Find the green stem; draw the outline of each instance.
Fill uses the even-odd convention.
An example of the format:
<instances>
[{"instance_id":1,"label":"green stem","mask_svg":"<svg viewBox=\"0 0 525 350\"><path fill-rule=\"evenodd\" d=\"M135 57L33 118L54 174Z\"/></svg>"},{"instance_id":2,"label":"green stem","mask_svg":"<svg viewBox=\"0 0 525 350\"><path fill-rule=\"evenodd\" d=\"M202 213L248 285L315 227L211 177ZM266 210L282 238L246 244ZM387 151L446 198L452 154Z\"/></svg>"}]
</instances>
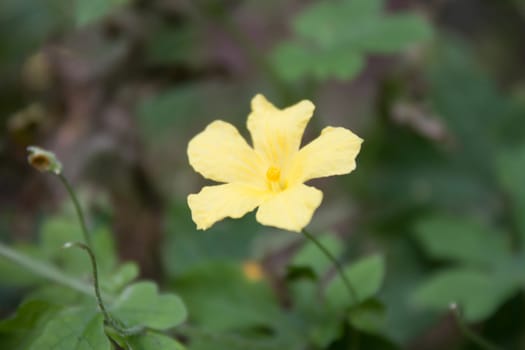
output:
<instances>
[{"instance_id":1,"label":"green stem","mask_svg":"<svg viewBox=\"0 0 525 350\"><path fill-rule=\"evenodd\" d=\"M90 286L80 281L65 275L58 269L41 261L37 261L16 251L1 243L0 244L0 255L10 261L26 269L39 276L56 283L69 288L86 295L95 296L91 290Z\"/></svg>"},{"instance_id":2,"label":"green stem","mask_svg":"<svg viewBox=\"0 0 525 350\"><path fill-rule=\"evenodd\" d=\"M112 324L112 318L105 306L101 294L99 284L98 269L96 259L94 254L91 248L87 245L83 243L79 242L70 242L65 244L63 248L77 247L87 252L90 259L91 260L93 276L94 284L94 290L98 305L104 316L104 319L110 324Z\"/></svg>"},{"instance_id":3,"label":"green stem","mask_svg":"<svg viewBox=\"0 0 525 350\"><path fill-rule=\"evenodd\" d=\"M99 283L98 268L95 255L92 249L87 245L83 243L79 242L70 242L65 244L64 248L76 247L82 249L87 252L91 261L92 266L93 278L94 282L93 285L96 299L99 307L104 317L105 322L112 327L121 335L125 337L135 335L143 332L146 328L139 326L128 328L125 327L115 319L111 315L105 306L100 289Z\"/></svg>"},{"instance_id":4,"label":"green stem","mask_svg":"<svg viewBox=\"0 0 525 350\"><path fill-rule=\"evenodd\" d=\"M457 325L463 335L473 343L477 345L480 349L487 350L501 350L499 347L491 343L470 329L466 324L462 317L460 312L459 307L455 302L450 305L450 309L452 312Z\"/></svg>"},{"instance_id":5,"label":"green stem","mask_svg":"<svg viewBox=\"0 0 525 350\"><path fill-rule=\"evenodd\" d=\"M92 243L90 234L87 228L86 221L84 215L77 197L72 187L69 182L62 173L58 173L57 175L65 187L68 193L74 204L79 220L81 224L83 234L85 242L89 248L92 248Z\"/></svg>"},{"instance_id":6,"label":"green stem","mask_svg":"<svg viewBox=\"0 0 525 350\"><path fill-rule=\"evenodd\" d=\"M317 246L333 264L336 267L337 271L346 287L350 295L352 303L357 303L358 299L357 294L351 283L344 273L344 269L340 263L328 249L313 235L307 231L303 229L302 232L305 236Z\"/></svg>"}]
</instances>

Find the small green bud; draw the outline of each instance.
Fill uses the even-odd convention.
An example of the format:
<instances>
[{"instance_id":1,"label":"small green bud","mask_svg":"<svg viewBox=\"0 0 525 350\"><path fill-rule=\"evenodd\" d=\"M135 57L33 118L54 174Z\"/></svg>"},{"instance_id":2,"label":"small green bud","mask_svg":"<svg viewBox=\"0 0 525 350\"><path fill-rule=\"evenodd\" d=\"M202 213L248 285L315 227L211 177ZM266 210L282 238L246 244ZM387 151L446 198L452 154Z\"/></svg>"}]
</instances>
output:
<instances>
[{"instance_id":1,"label":"small green bud","mask_svg":"<svg viewBox=\"0 0 525 350\"><path fill-rule=\"evenodd\" d=\"M42 172L51 172L57 175L61 173L62 169L62 165L54 153L48 151L36 146L30 146L26 148L29 153L28 160L29 164L38 170Z\"/></svg>"}]
</instances>

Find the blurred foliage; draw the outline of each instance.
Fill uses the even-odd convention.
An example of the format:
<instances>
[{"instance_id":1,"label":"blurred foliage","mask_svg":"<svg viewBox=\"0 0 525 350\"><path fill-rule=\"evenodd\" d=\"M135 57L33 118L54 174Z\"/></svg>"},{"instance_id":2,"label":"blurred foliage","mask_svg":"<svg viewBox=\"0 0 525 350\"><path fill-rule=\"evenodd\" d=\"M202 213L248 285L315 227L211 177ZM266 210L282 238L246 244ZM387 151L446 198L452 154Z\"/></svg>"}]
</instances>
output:
<instances>
[{"instance_id":1,"label":"blurred foliage","mask_svg":"<svg viewBox=\"0 0 525 350\"><path fill-rule=\"evenodd\" d=\"M314 3L306 8L292 20L292 27L297 39L280 44L273 54L273 63L275 68L285 80L294 80L305 77L312 77L323 80L329 78L352 79L364 69L366 54L383 54L399 52L418 42L429 39L431 35L431 27L419 16L411 14L383 14L384 0L339 0L335 1Z\"/></svg>"},{"instance_id":2,"label":"blurred foliage","mask_svg":"<svg viewBox=\"0 0 525 350\"><path fill-rule=\"evenodd\" d=\"M173 350L292 349L474 349L450 317L449 304L457 303L474 330L507 350L525 348L523 306L525 254L525 109L523 68L513 56L525 48L507 35L523 36L525 17L521 0L428 3L392 0L257 1L5 0L0 1L0 153L1 193L0 236L11 249L56 277L54 281L0 257L0 349L160 349ZM203 185L188 166L185 151L190 138L217 117L237 124L242 134L251 96L261 91L283 106L307 97L317 106L307 140L325 124L349 127L365 140L356 171L349 176L318 182L325 198L311 225L312 231L343 264L357 296L355 301L327 258L303 237L259 226L251 214L239 220L226 220L203 232L195 229L184 197ZM121 326L142 330L124 337L106 325L93 297L89 256L76 249L60 249L66 242L83 240L73 207L64 206L52 180L25 166L24 148L31 143L55 145L66 170L88 194L81 200L88 210L104 301ZM138 281L143 260L123 262L131 249L140 257L154 253L160 262L156 281ZM156 216L145 224L137 212L153 212ZM163 237L155 242L154 227L158 222ZM89 178L93 169L104 172L100 179ZM96 202L99 193L111 199L106 203ZM106 157L110 160L102 166L92 160ZM154 240L155 252L148 251L148 239ZM124 231L137 228L138 236Z\"/></svg>"}]
</instances>

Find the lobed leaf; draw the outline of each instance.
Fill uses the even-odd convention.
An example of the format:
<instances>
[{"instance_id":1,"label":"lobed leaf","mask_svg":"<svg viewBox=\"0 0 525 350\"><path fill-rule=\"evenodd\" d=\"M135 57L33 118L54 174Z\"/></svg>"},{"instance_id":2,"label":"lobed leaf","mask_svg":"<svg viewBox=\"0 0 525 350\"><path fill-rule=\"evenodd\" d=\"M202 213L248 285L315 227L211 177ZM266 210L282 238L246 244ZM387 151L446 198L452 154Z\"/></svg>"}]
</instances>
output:
<instances>
[{"instance_id":1,"label":"lobed leaf","mask_svg":"<svg viewBox=\"0 0 525 350\"><path fill-rule=\"evenodd\" d=\"M473 220L462 218L457 218L436 215L419 221L416 225L416 237L428 254L435 258L442 259L453 260L467 264L482 265L492 265L506 258L510 253L510 248L508 240L504 233L494 230L479 222Z\"/></svg>"},{"instance_id":2,"label":"lobed leaf","mask_svg":"<svg viewBox=\"0 0 525 350\"><path fill-rule=\"evenodd\" d=\"M127 327L140 326L144 326L159 330L165 330L176 326L183 322L186 318L187 312L184 304L178 295L171 294L159 294L158 289L156 284L151 282L140 282L128 286L115 301L111 308L112 315Z\"/></svg>"},{"instance_id":3,"label":"lobed leaf","mask_svg":"<svg viewBox=\"0 0 525 350\"><path fill-rule=\"evenodd\" d=\"M489 273L467 268L456 268L440 272L431 277L416 290L413 297L414 304L421 307L436 311L447 311L451 303L457 303L463 311L466 319L473 322L482 320L488 317L495 312L500 305L518 289L514 282L507 280L503 280Z\"/></svg>"},{"instance_id":4,"label":"lobed leaf","mask_svg":"<svg viewBox=\"0 0 525 350\"><path fill-rule=\"evenodd\" d=\"M103 317L94 306L92 307L82 307L70 308L58 313L48 322L43 331L32 344L29 350L112 350L111 344L104 331Z\"/></svg>"},{"instance_id":5,"label":"lobed leaf","mask_svg":"<svg viewBox=\"0 0 525 350\"><path fill-rule=\"evenodd\" d=\"M78 26L83 26L94 22L110 14L119 7L129 3L131 0L75 0L75 19Z\"/></svg>"},{"instance_id":6,"label":"lobed leaf","mask_svg":"<svg viewBox=\"0 0 525 350\"><path fill-rule=\"evenodd\" d=\"M383 281L385 272L384 261L381 255L371 255L360 260L344 268L344 272L351 284L358 298L357 302L359 303L371 297L377 293ZM352 301L351 296L340 276L338 274L328 285L326 291L326 296L328 301L337 308L344 308L356 303L356 300Z\"/></svg>"}]
</instances>

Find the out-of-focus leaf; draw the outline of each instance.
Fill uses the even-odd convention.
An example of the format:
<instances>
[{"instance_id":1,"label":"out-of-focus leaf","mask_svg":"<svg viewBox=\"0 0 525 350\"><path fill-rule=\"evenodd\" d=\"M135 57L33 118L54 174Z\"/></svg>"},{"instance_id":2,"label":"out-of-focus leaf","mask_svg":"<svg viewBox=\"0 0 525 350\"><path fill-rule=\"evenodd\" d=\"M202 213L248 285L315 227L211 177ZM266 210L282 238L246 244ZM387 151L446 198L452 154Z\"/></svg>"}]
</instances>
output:
<instances>
[{"instance_id":1,"label":"out-of-focus leaf","mask_svg":"<svg viewBox=\"0 0 525 350\"><path fill-rule=\"evenodd\" d=\"M344 268L344 272L347 278L350 282L358 298L357 302L361 302L375 295L381 286L385 274L384 267L384 259L379 255L371 255L349 265ZM356 300L353 300L343 281L338 274L327 286L326 293L326 297L329 303L333 305L337 308L343 309L356 303Z\"/></svg>"},{"instance_id":2,"label":"out-of-focus leaf","mask_svg":"<svg viewBox=\"0 0 525 350\"><path fill-rule=\"evenodd\" d=\"M75 249L66 250L62 249L65 243L75 241L84 241L79 221L75 214L62 214L48 219L44 222L41 232L41 248L44 254L57 265L64 270L77 275L91 275L89 256ZM96 256L99 269L102 275L104 275L115 268L117 258L116 257L114 242L110 231L104 227L99 228L90 232L93 242L93 249Z\"/></svg>"},{"instance_id":3,"label":"out-of-focus leaf","mask_svg":"<svg viewBox=\"0 0 525 350\"><path fill-rule=\"evenodd\" d=\"M289 41L285 41L275 48L272 54L272 59L275 69L282 78L288 81L293 81L298 79L305 75L310 71L310 67L313 63L311 53L301 45L297 43Z\"/></svg>"},{"instance_id":4,"label":"out-of-focus leaf","mask_svg":"<svg viewBox=\"0 0 525 350\"><path fill-rule=\"evenodd\" d=\"M102 288L111 292L118 292L128 284L138 277L139 273L139 270L136 264L131 262L127 262L118 267L116 271L114 271L101 281Z\"/></svg>"},{"instance_id":5,"label":"out-of-focus leaf","mask_svg":"<svg viewBox=\"0 0 525 350\"><path fill-rule=\"evenodd\" d=\"M348 318L350 323L356 328L369 333L382 333L386 324L386 313L385 306L378 301L371 299L373 300L366 301L357 307L351 310L351 312Z\"/></svg>"},{"instance_id":6,"label":"out-of-focus leaf","mask_svg":"<svg viewBox=\"0 0 525 350\"><path fill-rule=\"evenodd\" d=\"M148 42L145 50L147 53L147 61L152 64L170 64L183 62L186 64L195 64L195 52L193 52L195 42L203 39L198 37L196 27L188 26L183 27L179 26L173 28L162 26L153 33L153 34Z\"/></svg>"},{"instance_id":7,"label":"out-of-focus leaf","mask_svg":"<svg viewBox=\"0 0 525 350\"><path fill-rule=\"evenodd\" d=\"M0 258L0 276L2 276L0 283L3 286L14 286L21 287L34 285L42 281L42 278L22 267L4 258ZM45 258L39 247L28 244L14 244L11 248L25 255L35 258Z\"/></svg>"},{"instance_id":8,"label":"out-of-focus leaf","mask_svg":"<svg viewBox=\"0 0 525 350\"><path fill-rule=\"evenodd\" d=\"M229 262L209 262L187 271L175 281L176 288L191 311L190 320L210 331L241 329L260 326L271 327L279 312L274 295L265 281L253 281L243 274L241 265Z\"/></svg>"},{"instance_id":9,"label":"out-of-focus leaf","mask_svg":"<svg viewBox=\"0 0 525 350\"><path fill-rule=\"evenodd\" d=\"M306 243L298 253L294 257L291 264L294 266L311 268L315 273L318 278L320 278L331 268L333 264L315 244L307 240ZM342 252L343 248L341 240L337 239L333 234L325 234L327 235L318 236L317 238L325 248L331 252L333 256L338 257Z\"/></svg>"},{"instance_id":10,"label":"out-of-focus leaf","mask_svg":"<svg viewBox=\"0 0 525 350\"><path fill-rule=\"evenodd\" d=\"M68 20L70 9L69 1L65 0L1 0L0 6L0 75L18 71L12 68L23 62L24 57L35 51L45 40L49 36L59 29L64 28Z\"/></svg>"},{"instance_id":11,"label":"out-of-focus leaf","mask_svg":"<svg viewBox=\"0 0 525 350\"><path fill-rule=\"evenodd\" d=\"M32 341L40 335L45 325L59 309L58 307L43 301L39 301L35 300L26 302L19 307L16 314L11 318L4 320L0 323L0 349L21 350L28 349Z\"/></svg>"},{"instance_id":12,"label":"out-of-focus leaf","mask_svg":"<svg viewBox=\"0 0 525 350\"><path fill-rule=\"evenodd\" d=\"M411 295L416 287L420 284L421 280L426 277L426 271L420 262L419 254L406 236L391 243L386 256L386 264L389 268L389 273L386 274L384 285L381 290L380 296L380 300L388 306L386 310L385 331L386 335L400 344L406 343L410 339L419 334L432 325L435 321L431 312L414 307L412 302Z\"/></svg>"},{"instance_id":13,"label":"out-of-focus leaf","mask_svg":"<svg viewBox=\"0 0 525 350\"><path fill-rule=\"evenodd\" d=\"M472 174L473 178L483 178L493 174L497 165L495 161L500 149L509 145L514 145L518 140L522 140L525 133L525 129L522 125L523 108L502 93L467 50L459 43L450 40L442 43L436 47L428 68L429 95L432 107L436 113L445 123L456 143L455 152L460 159L456 160L463 169L475 169L478 175ZM461 90L461 94L456 93Z\"/></svg>"},{"instance_id":14,"label":"out-of-focus leaf","mask_svg":"<svg viewBox=\"0 0 525 350\"><path fill-rule=\"evenodd\" d=\"M522 238L522 242L525 241L525 187L523 184L523 180L525 172L525 145L510 151L503 152L498 158L498 170L499 180L507 195L510 202L510 208L513 212L513 218L516 222Z\"/></svg>"},{"instance_id":15,"label":"out-of-focus leaf","mask_svg":"<svg viewBox=\"0 0 525 350\"><path fill-rule=\"evenodd\" d=\"M127 343L131 346L133 350L185 350L185 347L177 341L171 338L161 334L150 332L141 335L133 336L127 339Z\"/></svg>"},{"instance_id":16,"label":"out-of-focus leaf","mask_svg":"<svg viewBox=\"0 0 525 350\"><path fill-rule=\"evenodd\" d=\"M139 282L128 286L115 301L111 308L112 315L127 327L144 326L154 329L163 330L174 327L181 323L186 319L187 313L185 306L181 299L177 295L171 294L159 294L157 286L153 283L149 282Z\"/></svg>"},{"instance_id":17,"label":"out-of-focus leaf","mask_svg":"<svg viewBox=\"0 0 525 350\"><path fill-rule=\"evenodd\" d=\"M380 10L379 1L360 0L356 1L344 1L328 3L315 3L302 12L294 21L295 32L305 38L313 41L323 48L334 48L339 46L354 50L360 53L367 52L389 53L401 50L413 43L427 39L431 36L431 26L419 16L405 13L399 14L382 14Z\"/></svg>"},{"instance_id":18,"label":"out-of-focus leaf","mask_svg":"<svg viewBox=\"0 0 525 350\"><path fill-rule=\"evenodd\" d=\"M335 308L324 298L321 298L319 291L319 282L306 279L300 279L292 282L289 287L296 317L292 320L292 332L298 332L298 334L307 334L307 341L312 343L319 347L323 348L342 335L343 329L343 322L345 315L344 310Z\"/></svg>"},{"instance_id":19,"label":"out-of-focus leaf","mask_svg":"<svg viewBox=\"0 0 525 350\"><path fill-rule=\"evenodd\" d=\"M492 274L466 268L458 268L440 272L427 280L416 291L414 295L414 300L415 304L428 309L445 312L448 309L451 303L457 303L464 311L465 318L470 321L480 321L493 314L500 305L517 290L517 284L507 279L502 279Z\"/></svg>"},{"instance_id":20,"label":"out-of-focus leaf","mask_svg":"<svg viewBox=\"0 0 525 350\"><path fill-rule=\"evenodd\" d=\"M469 264L494 264L504 259L510 254L509 243L507 238L503 232L496 231L476 221L463 218L454 218L446 216L434 216L419 221L416 226L416 236L428 254L437 259L445 259L454 260Z\"/></svg>"},{"instance_id":21,"label":"out-of-focus leaf","mask_svg":"<svg viewBox=\"0 0 525 350\"><path fill-rule=\"evenodd\" d=\"M197 231L191 219L191 214L188 207L185 203L172 206L168 230L170 234L167 239L167 243L163 247L163 255L168 275L175 277L198 266L218 260L223 261L227 260L236 262L240 265L244 260L249 260L252 240L262 229L250 215L238 220L225 220L215 225L211 229L204 231Z\"/></svg>"},{"instance_id":22,"label":"out-of-focus leaf","mask_svg":"<svg viewBox=\"0 0 525 350\"><path fill-rule=\"evenodd\" d=\"M305 76L311 76L321 80L331 78L350 79L356 76L364 67L366 53L394 53L407 48L414 43L421 42L431 37L432 33L431 27L422 17L412 14L405 13L399 14L385 14L380 10L385 2L377 0L340 0L328 2L316 2L306 7L293 21L293 28L298 40L281 43L274 51L271 56L274 67L281 77L287 80L295 80Z\"/></svg>"},{"instance_id":23,"label":"out-of-focus leaf","mask_svg":"<svg viewBox=\"0 0 525 350\"><path fill-rule=\"evenodd\" d=\"M31 345L30 350L90 350L94 349L101 350L111 350L112 347L104 331L103 317L94 306L88 307L80 307L70 308L56 314L46 325L42 332Z\"/></svg>"},{"instance_id":24,"label":"out-of-focus leaf","mask_svg":"<svg viewBox=\"0 0 525 350\"><path fill-rule=\"evenodd\" d=\"M159 93L144 100L139 106L137 111L139 124L147 137L156 138L162 138L166 133L175 129L187 127L191 120L190 116L198 115L202 109L202 92L197 85L190 85L176 88Z\"/></svg>"},{"instance_id":25,"label":"out-of-focus leaf","mask_svg":"<svg viewBox=\"0 0 525 350\"><path fill-rule=\"evenodd\" d=\"M431 37L432 31L427 21L420 16L409 14L400 14L383 18L368 22L367 26L363 25L363 29L368 28L366 32L360 33L359 37L351 38L355 42L351 45L366 51L366 52L383 54L390 53L395 53L407 48L414 43L421 42Z\"/></svg>"},{"instance_id":26,"label":"out-of-focus leaf","mask_svg":"<svg viewBox=\"0 0 525 350\"><path fill-rule=\"evenodd\" d=\"M130 3L130 0L75 0L75 16L77 25L81 26L89 24L98 20L108 15L119 7Z\"/></svg>"}]
</instances>

